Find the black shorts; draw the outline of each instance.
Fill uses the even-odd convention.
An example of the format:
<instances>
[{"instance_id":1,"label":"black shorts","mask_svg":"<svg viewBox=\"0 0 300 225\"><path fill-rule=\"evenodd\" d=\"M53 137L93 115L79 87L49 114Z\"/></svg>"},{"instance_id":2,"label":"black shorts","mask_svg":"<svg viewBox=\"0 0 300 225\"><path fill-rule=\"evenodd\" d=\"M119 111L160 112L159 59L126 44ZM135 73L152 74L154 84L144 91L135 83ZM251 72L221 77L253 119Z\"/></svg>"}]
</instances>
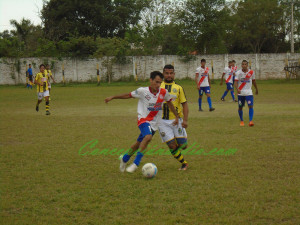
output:
<instances>
[{"instance_id":1,"label":"black shorts","mask_svg":"<svg viewBox=\"0 0 300 225\"><path fill-rule=\"evenodd\" d=\"M32 83L33 79L33 75L29 75L29 81L31 81Z\"/></svg>"}]
</instances>

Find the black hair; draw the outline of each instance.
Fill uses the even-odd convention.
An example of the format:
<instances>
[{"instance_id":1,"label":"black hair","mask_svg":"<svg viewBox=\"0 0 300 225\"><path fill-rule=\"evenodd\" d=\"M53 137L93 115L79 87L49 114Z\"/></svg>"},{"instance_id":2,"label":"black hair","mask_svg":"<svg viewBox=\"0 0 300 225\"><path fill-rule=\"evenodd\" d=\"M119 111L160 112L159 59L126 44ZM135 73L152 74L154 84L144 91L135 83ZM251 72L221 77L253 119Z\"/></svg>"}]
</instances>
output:
<instances>
[{"instance_id":1,"label":"black hair","mask_svg":"<svg viewBox=\"0 0 300 225\"><path fill-rule=\"evenodd\" d=\"M231 63L233 63L233 61L229 61L228 64Z\"/></svg>"},{"instance_id":2,"label":"black hair","mask_svg":"<svg viewBox=\"0 0 300 225\"><path fill-rule=\"evenodd\" d=\"M245 62L247 63L248 66L248 61L247 60L243 60L242 63Z\"/></svg>"},{"instance_id":3,"label":"black hair","mask_svg":"<svg viewBox=\"0 0 300 225\"><path fill-rule=\"evenodd\" d=\"M162 80L164 78L163 74L161 72L157 71L154 71L150 73L150 77L153 81L156 77L157 76L159 76Z\"/></svg>"},{"instance_id":4,"label":"black hair","mask_svg":"<svg viewBox=\"0 0 300 225\"><path fill-rule=\"evenodd\" d=\"M31 66L31 64L28 65Z\"/></svg>"},{"instance_id":5,"label":"black hair","mask_svg":"<svg viewBox=\"0 0 300 225\"><path fill-rule=\"evenodd\" d=\"M203 62L207 62L206 61L205 59L201 59L201 63Z\"/></svg>"},{"instance_id":6,"label":"black hair","mask_svg":"<svg viewBox=\"0 0 300 225\"><path fill-rule=\"evenodd\" d=\"M42 63L39 67L40 69L43 65L45 69L45 65L43 64Z\"/></svg>"},{"instance_id":7,"label":"black hair","mask_svg":"<svg viewBox=\"0 0 300 225\"><path fill-rule=\"evenodd\" d=\"M174 66L170 64L168 64L164 66L163 70L168 69L173 69L174 71Z\"/></svg>"},{"instance_id":8,"label":"black hair","mask_svg":"<svg viewBox=\"0 0 300 225\"><path fill-rule=\"evenodd\" d=\"M234 60L231 61L234 63L236 63L236 61Z\"/></svg>"}]
</instances>

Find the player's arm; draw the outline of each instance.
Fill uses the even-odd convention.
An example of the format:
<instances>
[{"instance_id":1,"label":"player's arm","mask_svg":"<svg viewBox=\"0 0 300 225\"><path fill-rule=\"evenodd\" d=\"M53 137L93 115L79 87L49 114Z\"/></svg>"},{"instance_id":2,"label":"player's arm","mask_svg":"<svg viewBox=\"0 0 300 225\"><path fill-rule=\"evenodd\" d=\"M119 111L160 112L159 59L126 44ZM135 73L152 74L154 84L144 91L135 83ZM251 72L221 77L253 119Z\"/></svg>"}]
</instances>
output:
<instances>
[{"instance_id":1,"label":"player's arm","mask_svg":"<svg viewBox=\"0 0 300 225\"><path fill-rule=\"evenodd\" d=\"M56 83L52 75L50 75L51 80L52 78L53 83Z\"/></svg>"},{"instance_id":2,"label":"player's arm","mask_svg":"<svg viewBox=\"0 0 300 225\"><path fill-rule=\"evenodd\" d=\"M167 104L169 108L174 114L176 117L174 123L173 121L173 125L177 125L178 123L178 117L179 117L177 112L174 107L173 103L171 101L167 101Z\"/></svg>"},{"instance_id":3,"label":"player's arm","mask_svg":"<svg viewBox=\"0 0 300 225\"><path fill-rule=\"evenodd\" d=\"M199 72L196 72L195 77L196 86L199 91L200 87L198 85Z\"/></svg>"},{"instance_id":4,"label":"player's arm","mask_svg":"<svg viewBox=\"0 0 300 225\"><path fill-rule=\"evenodd\" d=\"M34 84L39 84L37 85L43 86L43 82L38 82L38 78L39 78L37 74L34 81Z\"/></svg>"},{"instance_id":5,"label":"player's arm","mask_svg":"<svg viewBox=\"0 0 300 225\"><path fill-rule=\"evenodd\" d=\"M256 89L256 95L258 95L258 90L256 80L252 80L252 82L254 86Z\"/></svg>"},{"instance_id":6,"label":"player's arm","mask_svg":"<svg viewBox=\"0 0 300 225\"><path fill-rule=\"evenodd\" d=\"M112 100L115 99L127 99L132 98L132 97L131 93L127 93L119 95L111 96L105 99L105 103L107 103Z\"/></svg>"},{"instance_id":7,"label":"player's arm","mask_svg":"<svg viewBox=\"0 0 300 225\"><path fill-rule=\"evenodd\" d=\"M187 128L188 124L188 115L189 111L187 101L183 103L182 102L183 112L183 117L184 115L182 126L183 128Z\"/></svg>"},{"instance_id":8,"label":"player's arm","mask_svg":"<svg viewBox=\"0 0 300 225\"><path fill-rule=\"evenodd\" d=\"M220 85L224 84L223 83L223 80L225 73L223 73L221 78L221 82Z\"/></svg>"},{"instance_id":9,"label":"player's arm","mask_svg":"<svg viewBox=\"0 0 300 225\"><path fill-rule=\"evenodd\" d=\"M235 80L234 82L234 86L237 91L238 94L242 93L241 92L238 88L238 81Z\"/></svg>"}]
</instances>

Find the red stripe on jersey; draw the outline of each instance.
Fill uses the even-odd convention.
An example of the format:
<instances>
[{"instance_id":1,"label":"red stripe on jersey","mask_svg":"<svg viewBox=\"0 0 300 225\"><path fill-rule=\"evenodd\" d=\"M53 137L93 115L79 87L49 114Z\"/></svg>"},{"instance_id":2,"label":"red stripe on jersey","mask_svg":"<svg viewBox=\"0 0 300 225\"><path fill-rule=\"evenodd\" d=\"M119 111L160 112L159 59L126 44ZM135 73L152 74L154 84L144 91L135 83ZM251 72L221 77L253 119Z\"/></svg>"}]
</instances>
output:
<instances>
[{"instance_id":1,"label":"red stripe on jersey","mask_svg":"<svg viewBox=\"0 0 300 225\"><path fill-rule=\"evenodd\" d=\"M251 77L253 74L253 70L250 70L247 74L245 78L246 79L252 78ZM239 86L239 90L242 90L246 84L246 82L244 82Z\"/></svg>"},{"instance_id":2,"label":"red stripe on jersey","mask_svg":"<svg viewBox=\"0 0 300 225\"><path fill-rule=\"evenodd\" d=\"M198 83L198 87L200 87L200 86L204 80L205 78L205 76L201 77L201 78ZM204 72L204 74L208 73L209 69L207 66Z\"/></svg>"},{"instance_id":3,"label":"red stripe on jersey","mask_svg":"<svg viewBox=\"0 0 300 225\"><path fill-rule=\"evenodd\" d=\"M155 111L152 111L148 114L146 118L142 118L139 120L138 121L138 127L141 124L149 121L149 122L153 120L156 115L158 114L159 110ZM156 102L156 104L158 103L162 103L164 100L164 98L167 92L166 93L166 89L162 88L161 88L159 93L158 94L158 98Z\"/></svg>"},{"instance_id":4,"label":"red stripe on jersey","mask_svg":"<svg viewBox=\"0 0 300 225\"><path fill-rule=\"evenodd\" d=\"M232 75L228 75L230 76L226 79L226 83L228 83L231 79Z\"/></svg>"}]
</instances>

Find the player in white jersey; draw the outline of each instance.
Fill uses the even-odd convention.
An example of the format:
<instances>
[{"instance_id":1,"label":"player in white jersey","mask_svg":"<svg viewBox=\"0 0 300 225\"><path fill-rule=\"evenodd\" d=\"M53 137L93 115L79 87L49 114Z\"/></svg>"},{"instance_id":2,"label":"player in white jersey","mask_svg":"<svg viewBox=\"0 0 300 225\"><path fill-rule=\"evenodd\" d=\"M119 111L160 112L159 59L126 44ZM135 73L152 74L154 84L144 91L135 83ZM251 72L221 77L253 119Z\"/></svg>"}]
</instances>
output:
<instances>
[{"instance_id":1,"label":"player in white jersey","mask_svg":"<svg viewBox=\"0 0 300 225\"><path fill-rule=\"evenodd\" d=\"M205 92L209 106L209 111L213 111L216 109L212 107L212 104L210 94L210 87L211 87L209 75L209 68L205 66L207 60L203 59L201 61L201 66L196 69L195 81L197 86L197 88L199 91L199 97L198 101L199 107L199 111L203 111L202 108L202 100L203 92Z\"/></svg>"},{"instance_id":2,"label":"player in white jersey","mask_svg":"<svg viewBox=\"0 0 300 225\"><path fill-rule=\"evenodd\" d=\"M225 101L225 96L227 95L228 91L231 91L231 95L234 102L237 102L237 100L235 100L234 93L233 82L234 82L233 78L235 71L235 70L232 64L234 63L231 61L229 61L228 66L229 67L225 67L224 72L223 72L220 85L224 84L223 83L223 79L225 75L225 80L227 87L227 88L224 93L222 97L221 98L222 101Z\"/></svg>"},{"instance_id":3,"label":"player in white jersey","mask_svg":"<svg viewBox=\"0 0 300 225\"><path fill-rule=\"evenodd\" d=\"M238 101L239 107L238 111L240 118L240 126L244 126L243 115L243 110L242 110L245 104L246 100L248 105L249 111L249 126L254 126L253 119L254 110L253 109L253 99L252 86L252 82L256 90L256 96L258 93L257 83L256 85L254 70L248 69L248 63L245 59L242 62L242 70L239 70L236 74L235 78L235 82L234 84L238 94Z\"/></svg>"},{"instance_id":4,"label":"player in white jersey","mask_svg":"<svg viewBox=\"0 0 300 225\"><path fill-rule=\"evenodd\" d=\"M175 109L171 101L174 96L170 95L166 89L160 87L163 79L163 75L160 71L155 71L150 74L150 87L143 87L139 88L133 92L120 95L112 96L105 99L106 103L114 99L121 99L138 98L139 100L137 109L138 115L138 126L141 132L137 140L131 147L130 151L123 156L120 163L120 171L124 172L127 163L132 155L137 151L137 155L134 161L130 166L126 168L126 171L131 173L135 171L138 167L147 147L151 140L155 132L158 128L158 123L162 116L162 104L166 101L169 108L176 116L175 120L173 124L176 125L178 124L178 114Z\"/></svg>"}]
</instances>

